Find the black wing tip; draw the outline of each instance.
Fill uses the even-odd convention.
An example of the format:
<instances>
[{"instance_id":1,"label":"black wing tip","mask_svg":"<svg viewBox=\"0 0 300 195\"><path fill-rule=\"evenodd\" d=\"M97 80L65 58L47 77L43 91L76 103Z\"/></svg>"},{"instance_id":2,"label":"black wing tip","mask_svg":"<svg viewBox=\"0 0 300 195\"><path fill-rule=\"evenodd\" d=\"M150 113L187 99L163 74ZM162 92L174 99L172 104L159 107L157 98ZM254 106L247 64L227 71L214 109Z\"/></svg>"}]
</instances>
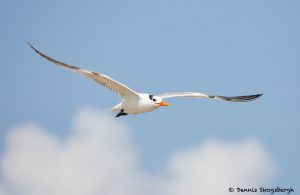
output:
<instances>
[{"instance_id":1,"label":"black wing tip","mask_svg":"<svg viewBox=\"0 0 300 195\"><path fill-rule=\"evenodd\" d=\"M255 96L255 100L256 99L262 96L264 94L257 94L253 96Z\"/></svg>"},{"instance_id":2,"label":"black wing tip","mask_svg":"<svg viewBox=\"0 0 300 195\"><path fill-rule=\"evenodd\" d=\"M264 94L254 94L256 95L252 95L236 96L232 97L220 96L216 96L218 97L222 99L223 100L233 102L247 102L252 101L257 99ZM214 98L215 96L210 96L208 97Z\"/></svg>"},{"instance_id":3,"label":"black wing tip","mask_svg":"<svg viewBox=\"0 0 300 195\"><path fill-rule=\"evenodd\" d=\"M248 102L246 101L252 101L257 99L263 95L264 94L257 94L255 95L250 95L238 97L238 99Z\"/></svg>"},{"instance_id":4,"label":"black wing tip","mask_svg":"<svg viewBox=\"0 0 300 195\"><path fill-rule=\"evenodd\" d=\"M41 55L41 53L32 45L30 44L32 43L27 42L28 45L37 53Z\"/></svg>"},{"instance_id":5,"label":"black wing tip","mask_svg":"<svg viewBox=\"0 0 300 195\"><path fill-rule=\"evenodd\" d=\"M26 42L31 48L35 50L35 49L31 43L30 42Z\"/></svg>"},{"instance_id":6,"label":"black wing tip","mask_svg":"<svg viewBox=\"0 0 300 195\"><path fill-rule=\"evenodd\" d=\"M26 43L38 54L42 57L48 60L53 62L57 60L55 60L46 55L41 52L28 42Z\"/></svg>"}]
</instances>

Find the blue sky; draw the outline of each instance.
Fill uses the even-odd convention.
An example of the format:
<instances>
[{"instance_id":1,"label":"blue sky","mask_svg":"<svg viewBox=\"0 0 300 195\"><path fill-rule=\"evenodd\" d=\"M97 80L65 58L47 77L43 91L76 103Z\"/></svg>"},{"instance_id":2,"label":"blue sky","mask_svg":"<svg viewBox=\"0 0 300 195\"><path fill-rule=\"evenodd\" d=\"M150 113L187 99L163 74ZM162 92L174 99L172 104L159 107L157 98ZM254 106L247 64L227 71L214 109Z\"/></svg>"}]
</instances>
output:
<instances>
[{"instance_id":1,"label":"blue sky","mask_svg":"<svg viewBox=\"0 0 300 195\"><path fill-rule=\"evenodd\" d=\"M117 95L71 72L63 70L40 58L26 45L27 41L50 56L75 65L106 74L138 91L156 94L169 91L196 91L224 95L265 94L259 100L245 104L224 102L209 100L174 99L167 100L172 106L141 115L117 118L131 129L132 141L136 147L143 169L150 173L163 169L170 155L183 148L190 147L211 138L233 141L250 137L260 141L270 154L276 165L278 174L272 184L298 188L300 177L299 169L300 159L298 154L299 142L299 102L300 94L298 89L299 79L300 24L299 1L164 1L88 1L30 1L0 1L1 42L0 47L2 72L0 86L1 90L0 137L1 152L5 151L5 137L13 127L28 121L36 123L47 128L50 133L63 139L69 136L71 127L70 122L78 110L87 106L103 110L117 104L120 100Z\"/></svg>"}]
</instances>

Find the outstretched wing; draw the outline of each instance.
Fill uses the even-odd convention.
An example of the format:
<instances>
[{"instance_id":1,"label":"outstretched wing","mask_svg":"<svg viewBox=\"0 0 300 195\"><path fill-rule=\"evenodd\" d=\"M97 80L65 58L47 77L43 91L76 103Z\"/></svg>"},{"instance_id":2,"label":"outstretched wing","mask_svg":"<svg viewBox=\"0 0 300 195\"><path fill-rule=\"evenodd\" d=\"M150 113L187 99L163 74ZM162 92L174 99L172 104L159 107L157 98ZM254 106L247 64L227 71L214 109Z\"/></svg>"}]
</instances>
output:
<instances>
[{"instance_id":1,"label":"outstretched wing","mask_svg":"<svg viewBox=\"0 0 300 195\"><path fill-rule=\"evenodd\" d=\"M210 95L206 94L197 92L169 92L171 93L166 93L158 95L160 97L163 99L167 98L180 97L200 98L209 98L214 99L227 101L234 102L246 102L254 100L262 96L262 94L250 95L238 96L226 97L228 96Z\"/></svg>"},{"instance_id":2,"label":"outstretched wing","mask_svg":"<svg viewBox=\"0 0 300 195\"><path fill-rule=\"evenodd\" d=\"M59 66L70 70L77 73L89 79L93 80L107 88L116 93L120 94L122 98L126 99L135 97L139 97L138 93L131 89L125 85L113 79L106 75L88 70L84 69L71 65L69 65L54 59L42 53L35 48L29 43L28 43L31 48L37 53L44 58L50 61Z\"/></svg>"}]
</instances>

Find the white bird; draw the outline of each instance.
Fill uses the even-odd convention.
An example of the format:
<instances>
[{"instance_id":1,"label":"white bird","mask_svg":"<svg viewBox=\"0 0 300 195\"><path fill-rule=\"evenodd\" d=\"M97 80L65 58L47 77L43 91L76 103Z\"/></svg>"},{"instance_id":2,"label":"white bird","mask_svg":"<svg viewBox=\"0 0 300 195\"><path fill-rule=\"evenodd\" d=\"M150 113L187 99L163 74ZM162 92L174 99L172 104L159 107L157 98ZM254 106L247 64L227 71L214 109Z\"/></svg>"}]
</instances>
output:
<instances>
[{"instance_id":1,"label":"white bird","mask_svg":"<svg viewBox=\"0 0 300 195\"><path fill-rule=\"evenodd\" d=\"M133 114L138 114L152 111L162 106L168 106L170 105L162 100L167 98L180 97L203 98L208 98L227 101L234 102L246 102L254 100L260 97L263 94L250 95L229 97L216 95L210 95L202 93L196 92L171 92L158 95L153 95L146 93L139 93L133 90L127 86L113 79L106 75L88 70L64 63L54 59L42 53L35 48L29 43L28 43L31 48L37 53L44 58L50 61L59 66L80 74L85 77L92 80L117 93L121 96L123 100L118 104L110 109L111 111L119 113L114 117L119 117L124 115Z\"/></svg>"}]
</instances>

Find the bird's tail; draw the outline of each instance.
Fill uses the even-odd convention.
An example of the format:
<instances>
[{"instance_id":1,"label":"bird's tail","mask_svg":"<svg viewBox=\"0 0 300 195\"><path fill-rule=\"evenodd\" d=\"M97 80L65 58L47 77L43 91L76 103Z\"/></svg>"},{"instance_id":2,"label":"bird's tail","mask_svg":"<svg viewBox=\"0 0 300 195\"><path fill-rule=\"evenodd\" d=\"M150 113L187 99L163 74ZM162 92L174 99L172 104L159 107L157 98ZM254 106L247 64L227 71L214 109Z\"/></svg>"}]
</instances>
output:
<instances>
[{"instance_id":1,"label":"bird's tail","mask_svg":"<svg viewBox=\"0 0 300 195\"><path fill-rule=\"evenodd\" d=\"M111 108L105 110L109 111L116 112L117 112L121 111L122 107L122 103L120 103L115 106Z\"/></svg>"}]
</instances>

